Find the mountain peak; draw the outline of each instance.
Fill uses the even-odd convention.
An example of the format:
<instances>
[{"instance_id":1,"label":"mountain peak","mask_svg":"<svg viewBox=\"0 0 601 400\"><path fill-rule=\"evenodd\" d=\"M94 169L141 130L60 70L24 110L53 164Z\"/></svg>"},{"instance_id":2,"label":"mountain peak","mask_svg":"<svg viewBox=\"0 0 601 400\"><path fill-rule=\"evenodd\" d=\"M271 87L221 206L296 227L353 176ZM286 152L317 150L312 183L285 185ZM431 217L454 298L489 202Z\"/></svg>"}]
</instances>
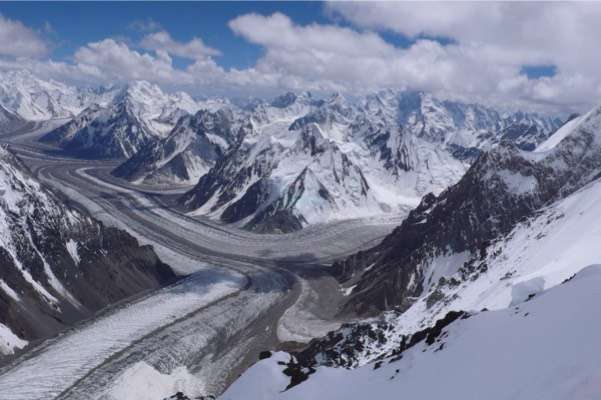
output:
<instances>
[{"instance_id":1,"label":"mountain peak","mask_svg":"<svg viewBox=\"0 0 601 400\"><path fill-rule=\"evenodd\" d=\"M270 105L277 108L286 108L298 102L298 103L307 104L313 101L313 98L311 93L307 91L304 91L299 93L289 92L283 94L273 99Z\"/></svg>"},{"instance_id":2,"label":"mountain peak","mask_svg":"<svg viewBox=\"0 0 601 400\"><path fill-rule=\"evenodd\" d=\"M132 98L137 100L148 101L155 97L162 97L166 95L164 93L158 85L142 80L138 80L129 83L124 86L120 96Z\"/></svg>"}]
</instances>

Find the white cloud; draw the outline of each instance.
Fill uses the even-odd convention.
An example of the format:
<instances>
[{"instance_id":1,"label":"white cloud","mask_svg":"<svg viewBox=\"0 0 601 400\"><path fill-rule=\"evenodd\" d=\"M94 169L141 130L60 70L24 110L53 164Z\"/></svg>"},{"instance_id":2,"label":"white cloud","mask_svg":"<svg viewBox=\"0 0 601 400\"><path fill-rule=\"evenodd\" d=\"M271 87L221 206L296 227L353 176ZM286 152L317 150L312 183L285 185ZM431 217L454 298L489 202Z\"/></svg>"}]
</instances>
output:
<instances>
[{"instance_id":1,"label":"white cloud","mask_svg":"<svg viewBox=\"0 0 601 400\"><path fill-rule=\"evenodd\" d=\"M230 27L239 35L254 43L265 47L266 52L254 69L266 75L271 75L273 80L281 84L285 83L326 90L331 89L346 91L366 91L384 88L409 88L474 96L496 90L499 81L519 73L519 64L497 64L498 53L488 54L488 62L483 63L481 59L484 49L479 46L444 46L433 40L419 40L408 48L398 48L387 42L374 32L359 32L352 29L330 25L315 24L304 26L295 25L288 17L277 13L270 16L251 14L238 17L230 22Z\"/></svg>"},{"instance_id":2,"label":"white cloud","mask_svg":"<svg viewBox=\"0 0 601 400\"><path fill-rule=\"evenodd\" d=\"M179 70L174 69L170 59L163 54L156 56L146 53L142 53L131 49L124 43L116 41L112 39L106 39L99 42L90 43L75 52L74 57L76 65L87 68L91 71L98 70L100 74L104 75L104 80L113 79L120 81L129 80L146 79L164 83L179 78L184 78Z\"/></svg>"},{"instance_id":3,"label":"white cloud","mask_svg":"<svg viewBox=\"0 0 601 400\"><path fill-rule=\"evenodd\" d=\"M46 44L39 36L36 32L17 21L6 18L0 14L0 55L4 56L27 57L40 57L48 53L48 48Z\"/></svg>"},{"instance_id":4,"label":"white cloud","mask_svg":"<svg viewBox=\"0 0 601 400\"><path fill-rule=\"evenodd\" d=\"M162 25L150 17L145 19L141 19L135 20L131 23L130 22L129 28L135 31L145 33L158 31L162 29Z\"/></svg>"},{"instance_id":5,"label":"white cloud","mask_svg":"<svg viewBox=\"0 0 601 400\"><path fill-rule=\"evenodd\" d=\"M219 51L205 45L201 39L196 37L186 43L179 42L173 39L168 32L163 30L145 36L140 43L142 47L149 50L161 50L175 56L189 59L200 60L205 59L211 56L221 55Z\"/></svg>"},{"instance_id":6,"label":"white cloud","mask_svg":"<svg viewBox=\"0 0 601 400\"><path fill-rule=\"evenodd\" d=\"M458 44L453 47L472 54L472 60L483 69L503 69L504 73L491 74L498 80L497 90L509 100L513 98L544 104L551 103L567 108L581 107L583 101L589 104L596 102L601 84L601 77L598 71L601 64L601 54L598 50L598 39L601 35L601 3L551 2L534 2L528 3L504 2L434 3L430 2L412 3L348 3L330 2L327 7L332 13L340 15L361 28L379 31L393 31L411 37L446 37L454 39ZM556 65L558 72L555 77L529 80L519 74L519 68L524 65ZM472 77L472 82L487 76L478 74Z\"/></svg>"}]
</instances>

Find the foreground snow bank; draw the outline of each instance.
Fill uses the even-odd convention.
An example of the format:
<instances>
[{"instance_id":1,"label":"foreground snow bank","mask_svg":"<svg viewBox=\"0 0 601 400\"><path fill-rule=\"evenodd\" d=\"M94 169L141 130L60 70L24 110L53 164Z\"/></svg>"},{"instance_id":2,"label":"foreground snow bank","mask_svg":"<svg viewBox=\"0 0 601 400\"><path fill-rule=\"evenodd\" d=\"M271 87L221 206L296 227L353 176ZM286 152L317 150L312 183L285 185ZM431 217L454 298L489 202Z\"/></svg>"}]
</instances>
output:
<instances>
[{"instance_id":1,"label":"foreground snow bank","mask_svg":"<svg viewBox=\"0 0 601 400\"><path fill-rule=\"evenodd\" d=\"M197 378L190 374L186 367L179 367L169 374L165 374L161 373L145 362L138 362L132 366L120 376L110 389L100 398L103 400L139 400L160 399L167 398L174 393L179 392L184 392L188 393L197 392L202 392L203 389L201 384Z\"/></svg>"},{"instance_id":2,"label":"foreground snow bank","mask_svg":"<svg viewBox=\"0 0 601 400\"><path fill-rule=\"evenodd\" d=\"M399 397L417 399L522 399L571 400L601 398L601 343L598 339L601 331L601 309L597 306L601 300L601 264L585 268L569 281L541 293L530 300L507 309L477 313L466 319L459 319L449 325L432 345L421 342L402 353L402 358L395 361L385 360L380 367L370 364L353 370L321 367L304 382L285 391L290 379L281 372L284 367L277 362L288 362L288 355L282 352L260 362L248 371L220 397L225 400L250 399L260 400L277 399L297 400L328 399L362 400L368 398L395 399Z\"/></svg>"}]
</instances>

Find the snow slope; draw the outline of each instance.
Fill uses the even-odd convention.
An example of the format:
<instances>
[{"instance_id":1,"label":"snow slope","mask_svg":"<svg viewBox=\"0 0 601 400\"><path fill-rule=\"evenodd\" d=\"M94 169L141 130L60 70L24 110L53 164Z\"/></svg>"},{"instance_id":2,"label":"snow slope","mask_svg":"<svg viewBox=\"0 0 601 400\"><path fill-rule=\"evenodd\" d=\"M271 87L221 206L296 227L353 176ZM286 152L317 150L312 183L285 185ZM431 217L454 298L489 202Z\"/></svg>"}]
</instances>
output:
<instances>
[{"instance_id":1,"label":"snow slope","mask_svg":"<svg viewBox=\"0 0 601 400\"><path fill-rule=\"evenodd\" d=\"M52 80L43 80L26 70L0 71L0 105L11 112L26 120L33 121L45 120L57 118L73 117L92 103L105 103L111 98L111 91L103 88L95 89L78 88Z\"/></svg>"},{"instance_id":2,"label":"snow slope","mask_svg":"<svg viewBox=\"0 0 601 400\"><path fill-rule=\"evenodd\" d=\"M566 137L573 131L577 128L580 123L586 118L586 114L581 116L576 116L568 121L564 124L546 140L542 143L536 147L535 152L544 152L550 150L555 147Z\"/></svg>"},{"instance_id":3,"label":"snow slope","mask_svg":"<svg viewBox=\"0 0 601 400\"><path fill-rule=\"evenodd\" d=\"M352 370L337 368L320 367L304 382L285 391L290 379L282 373L283 366L277 362L288 363L289 356L280 352L250 369L219 398L226 400L249 398L260 400L279 399L343 399L348 400L372 398L385 399L396 399L400 396L415 399L507 399L586 400L601 397L601 349L597 334L601 329L601 320L597 300L601 300L601 265L594 265L585 268L571 280L550 290L538 294L530 301L499 311L477 312L465 319L460 318L399 354L382 358L379 364L371 364ZM571 269L583 268L575 265Z\"/></svg>"},{"instance_id":4,"label":"snow slope","mask_svg":"<svg viewBox=\"0 0 601 400\"><path fill-rule=\"evenodd\" d=\"M334 265L336 273L342 281L357 285L351 294L345 308L350 311L368 314L396 307L403 309L411 308L416 298L429 294L429 308L434 303L453 302L442 294L454 285L476 278L492 269L491 262L487 257L499 250L493 245L506 237L518 224L539 216L544 209L597 181L601 173L601 109L595 108L557 145L547 152L523 152L507 141L479 157L457 184L450 187L438 196L428 195L397 229L380 244L372 249L355 255ZM453 268L445 268L452 273L442 277L439 272L444 259L458 257Z\"/></svg>"},{"instance_id":5,"label":"snow slope","mask_svg":"<svg viewBox=\"0 0 601 400\"><path fill-rule=\"evenodd\" d=\"M590 112L555 145L544 152L526 153L510 145L500 146L479 158L457 185L450 188L439 197L426 196L418 208L379 247L357 254L335 267L351 289L350 300L365 305L378 303L388 311L370 319L349 323L310 344L307 349L293 354L293 360L283 353L277 356L286 366L273 361L262 362L228 390L223 398L232 399L244 392L251 398L269 399L282 398L396 398L400 392L411 398L496 398L589 399L601 396L597 332L599 328L595 300L601 293L598 286L601 279L600 250L601 231L599 227L601 186L601 107ZM253 376L273 376L274 385L257 386ZM307 381L283 392L290 382L295 384L308 377Z\"/></svg>"},{"instance_id":6,"label":"snow slope","mask_svg":"<svg viewBox=\"0 0 601 400\"><path fill-rule=\"evenodd\" d=\"M555 286L579 271L584 266L598 262L601 258L598 245L601 241L601 231L598 226L598 222L601 217L601 205L598 200L601 195L601 182L597 181L541 210L538 214L517 225L509 234L493 243L487 251L488 256L482 261L487 266L487 270L454 287L441 289L436 287L437 280L433 280L431 290L425 292L398 320L399 326L403 326L403 332L419 329L429 325L452 310L461 310L474 311L484 309L502 309L525 299L523 295L524 285L527 294L538 292ZM438 288L444 299L436 304L428 306L428 297ZM448 281L455 275L459 280L461 273L449 273L441 275ZM463 262L454 262L458 268Z\"/></svg>"}]
</instances>

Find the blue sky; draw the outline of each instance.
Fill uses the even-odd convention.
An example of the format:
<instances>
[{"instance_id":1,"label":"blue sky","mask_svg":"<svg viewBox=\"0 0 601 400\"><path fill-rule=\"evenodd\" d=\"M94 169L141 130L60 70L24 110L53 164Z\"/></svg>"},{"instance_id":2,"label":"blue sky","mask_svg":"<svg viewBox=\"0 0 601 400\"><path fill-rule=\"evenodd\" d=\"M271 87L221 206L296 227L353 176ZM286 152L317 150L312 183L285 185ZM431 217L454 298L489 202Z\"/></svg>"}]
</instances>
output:
<instances>
[{"instance_id":1,"label":"blue sky","mask_svg":"<svg viewBox=\"0 0 601 400\"><path fill-rule=\"evenodd\" d=\"M217 58L218 63L226 68L234 67L245 68L252 66L262 53L261 47L253 44L234 34L227 24L231 20L237 16L253 12L268 15L278 11L284 13L300 24L329 22L322 2L172 2L168 3L146 2L56 2L2 2L0 6L0 12L7 17L19 20L29 26L44 32L49 23L54 33L49 33L54 41L53 56L58 59L64 59L70 57L76 49L90 42L98 41L109 37L138 39L145 33L140 30L140 23L156 22L176 40L187 41L195 37L201 37L206 44L221 51L222 55Z\"/></svg>"},{"instance_id":2,"label":"blue sky","mask_svg":"<svg viewBox=\"0 0 601 400\"><path fill-rule=\"evenodd\" d=\"M53 41L52 55L55 59L66 60L79 48L87 43L113 37L133 43L147 33L141 28L152 23L169 32L174 39L184 42L199 36L209 46L220 50L222 54L217 59L218 64L226 68L247 68L254 65L263 52L262 47L251 43L233 33L228 26L228 22L238 16L250 13L269 15L278 12L285 14L298 24L334 24L345 27L353 26L348 22L328 11L323 2L315 1L300 2L296 1L260 1L256 2L234 1L230 2L38 2L0 2L0 12L6 17L18 20L48 36ZM404 48L413 44L416 40L387 29L379 33L383 39L393 45ZM428 37L443 44L453 43L452 39L445 37ZM181 66L186 64L185 60L174 58L175 62Z\"/></svg>"}]
</instances>

